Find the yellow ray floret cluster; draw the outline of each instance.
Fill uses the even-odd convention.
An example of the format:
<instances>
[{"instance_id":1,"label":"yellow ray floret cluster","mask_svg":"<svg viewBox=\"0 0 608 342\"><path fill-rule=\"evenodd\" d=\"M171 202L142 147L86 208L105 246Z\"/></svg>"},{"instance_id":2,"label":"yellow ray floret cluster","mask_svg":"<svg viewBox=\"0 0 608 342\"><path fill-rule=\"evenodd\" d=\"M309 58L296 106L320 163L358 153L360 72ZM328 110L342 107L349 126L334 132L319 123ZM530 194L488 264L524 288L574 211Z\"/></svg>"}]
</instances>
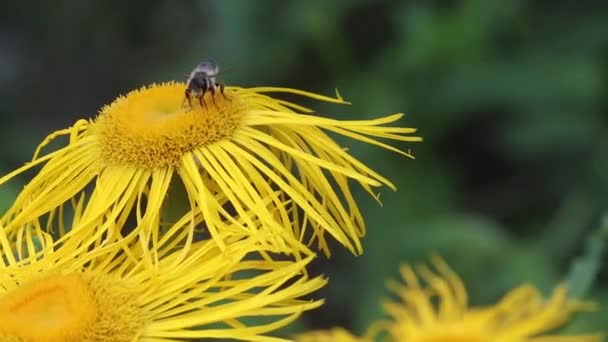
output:
<instances>
[{"instance_id":1,"label":"yellow ray floret cluster","mask_svg":"<svg viewBox=\"0 0 608 342\"><path fill-rule=\"evenodd\" d=\"M384 335L388 341L429 342L482 342L567 341L578 342L591 341L598 342L603 340L602 335L586 335L564 336L553 335L549 332L564 325L576 312L593 309L595 305L568 299L565 286L558 286L550 297L545 299L537 289L529 285L524 285L512 290L494 305L485 307L469 307L466 289L458 276L440 257L435 257L431 260L437 271L423 265L415 269L408 265L401 267L401 274L405 283L389 282L389 289L399 297L400 301L388 301L384 303L384 308L390 319L377 321L370 328L364 337L359 338L339 328L327 331L318 331L299 335L294 339L299 342L352 341L372 341Z\"/></svg>"},{"instance_id":2,"label":"yellow ray floret cluster","mask_svg":"<svg viewBox=\"0 0 608 342\"><path fill-rule=\"evenodd\" d=\"M31 162L1 178L1 185L31 169L40 168L0 220L0 341L151 341L169 341L216 338L250 341L280 341L267 334L294 321L302 312L321 306L323 301L305 298L327 283L323 278L311 278L305 269L315 255L311 245L328 254L327 234L355 253L361 253L365 225L350 186L356 182L377 200L374 187L385 186L394 189L392 183L352 156L329 135L339 135L413 157L407 152L381 141L418 142L415 129L391 126L402 114L371 120L338 120L315 116L305 107L266 95L281 92L344 105L344 100L283 88L227 88L224 96L208 96L185 106L183 83L168 83L137 89L105 106L94 120L78 120L73 126L49 135L37 148ZM57 138L68 138L60 147L47 151ZM295 260L277 261L277 254L293 255ZM349 338L347 331L336 331L336 337Z\"/></svg>"},{"instance_id":3,"label":"yellow ray floret cluster","mask_svg":"<svg viewBox=\"0 0 608 342\"><path fill-rule=\"evenodd\" d=\"M266 94L281 92L339 104L347 103L339 97L331 98L287 88L226 88L226 97L205 98L206 106L184 106L184 83L166 83L136 90L104 107L97 118L91 121L80 120L74 126L50 135L40 146L31 162L0 179L0 185L36 165L42 165L40 171L26 186L2 220L10 235L23 226L59 227L63 236L71 229L105 229L104 234L118 237L126 231L150 237L152 246L160 234L153 231L163 224L167 194L177 188L184 188L183 210L192 212L191 217L202 217L204 226L221 248L226 248L222 227L240 217L241 230L254 234L262 227L282 242L285 253L299 254L307 251L306 247L316 242L320 250L329 255L326 233L355 253L362 252L360 238L365 234L365 224L351 190L351 182L358 183L375 198L374 188L383 185L395 189L392 183L352 156L328 134L335 134L394 151L406 156L412 155L382 141L416 142L421 140L412 128L389 126L404 115L398 114L371 120L339 120L313 115L305 107L271 97ZM78 206L82 206L83 218L79 226L65 227L60 221ZM69 136L69 143L54 151L43 155L40 150L52 140L62 135ZM137 212L135 223L120 215ZM197 225L191 223L187 229L195 229Z\"/></svg>"},{"instance_id":4,"label":"yellow ray floret cluster","mask_svg":"<svg viewBox=\"0 0 608 342\"><path fill-rule=\"evenodd\" d=\"M264 250L252 239L241 239L229 245L224 254L212 240L195 243L189 251L157 251L161 257L154 270L146 266L149 255L136 253L140 244L134 244L130 255L110 244L87 252L77 248L76 243L57 246L45 232L40 236L32 234L29 241L22 241L26 247L16 259L16 248L0 229L1 252L0 259L0 341L45 341L50 342L79 341L83 342L168 341L213 338L228 338L247 341L277 341L281 339L264 335L293 321L304 311L318 307L322 302L301 298L324 286L325 279L306 277L304 270L311 257L298 262L274 261L263 256ZM256 316L255 323L247 320Z\"/></svg>"},{"instance_id":5,"label":"yellow ray floret cluster","mask_svg":"<svg viewBox=\"0 0 608 342\"><path fill-rule=\"evenodd\" d=\"M300 334L295 337L295 341L300 342L371 342L374 340L371 338L359 337L342 328L337 327L328 330L324 330L312 331Z\"/></svg>"}]
</instances>

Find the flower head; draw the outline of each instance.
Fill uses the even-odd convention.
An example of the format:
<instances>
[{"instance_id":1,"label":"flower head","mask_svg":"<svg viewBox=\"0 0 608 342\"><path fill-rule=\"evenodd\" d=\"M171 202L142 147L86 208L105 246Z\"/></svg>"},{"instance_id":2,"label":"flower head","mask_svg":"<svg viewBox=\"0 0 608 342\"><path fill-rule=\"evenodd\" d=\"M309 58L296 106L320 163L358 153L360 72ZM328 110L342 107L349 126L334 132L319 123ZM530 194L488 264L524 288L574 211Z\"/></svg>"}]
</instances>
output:
<instances>
[{"instance_id":1,"label":"flower head","mask_svg":"<svg viewBox=\"0 0 608 342\"><path fill-rule=\"evenodd\" d=\"M563 325L576 312L595 308L592 303L584 303L568 299L566 295L566 289L562 286L558 286L550 298L544 299L536 288L526 285L514 289L495 305L486 307L469 307L465 286L455 272L439 257L435 257L431 260L438 272L434 272L426 266L419 266L416 271L409 265L402 266L401 271L405 284L394 282L389 283L389 288L400 298L399 302L387 301L384 305L385 310L392 319L379 319L369 326L364 336L359 337L342 328L306 332L295 337L296 342L323 342L327 341L362 342L379 340L417 342L530 342L553 341L567 342L602 341L601 335L558 336L545 334Z\"/></svg>"},{"instance_id":2,"label":"flower head","mask_svg":"<svg viewBox=\"0 0 608 342\"><path fill-rule=\"evenodd\" d=\"M365 338L361 338L356 336L352 334L348 331L342 328L337 327L329 330L322 330L312 331L300 334L294 337L294 341L299 342L370 342L374 339Z\"/></svg>"},{"instance_id":3,"label":"flower head","mask_svg":"<svg viewBox=\"0 0 608 342\"><path fill-rule=\"evenodd\" d=\"M362 251L360 239L365 233L364 222L348 183L354 181L375 197L373 187L384 185L394 189L392 183L353 157L326 133L330 132L384 148L412 157L408 153L384 143L380 139L410 142L420 141L411 128L385 126L403 117L400 113L379 119L346 121L310 115L310 110L299 105L270 97L265 93L284 92L309 97L317 100L343 104L347 103L339 97L331 98L292 89L227 87L225 97L207 94L202 107L195 102L190 106L184 106L184 83L166 83L136 90L104 107L94 121L79 120L74 126L50 135L40 146L31 162L0 179L0 184L36 165L44 164L37 175L32 179L2 219L9 233L27 224L64 217L64 207L81 205L86 218L78 228L103 227L116 230L111 235L124 228L126 220L105 225L98 224L99 219L125 212L137 212L136 229L154 236L151 230L161 222L163 205L170 187L183 186L187 195L183 200L194 214L201 213L206 228L222 249L227 243L220 238L222 226L236 215L243 218L241 225L243 230L256 231L261 226L283 241L288 253L300 253L306 249L298 245L316 243L321 250L329 254L325 234L330 235L356 254ZM69 135L69 144L42 156L39 150L60 135ZM255 214L260 226L250 221L251 213ZM43 221L40 225L54 226Z\"/></svg>"},{"instance_id":4,"label":"flower head","mask_svg":"<svg viewBox=\"0 0 608 342\"><path fill-rule=\"evenodd\" d=\"M224 252L211 240L196 243L186 252L157 251L160 257L155 270L146 266L143 260L150 255L137 253L140 244L135 244L129 255L122 247L110 244L93 249L79 249L76 244L56 245L48 235L42 233L25 241L26 249L18 251L4 235L0 237L0 341L111 341L167 341L212 338L226 338L250 341L278 340L264 335L293 321L304 311L318 307L322 302L300 299L325 285L325 280L320 278L309 279L303 272L311 257L298 262L279 262L263 257L264 250L252 239L242 239L229 245ZM265 318L254 323L246 322L249 317Z\"/></svg>"},{"instance_id":5,"label":"flower head","mask_svg":"<svg viewBox=\"0 0 608 342\"><path fill-rule=\"evenodd\" d=\"M571 336L547 335L548 332L565 324L575 312L588 309L590 305L568 299L565 286L558 286L550 298L544 299L537 289L529 285L520 286L507 294L495 305L487 307L469 307L466 290L460 278L440 258L436 257L431 260L439 273L434 272L426 266L419 267L417 273L408 265L402 267L400 272L406 284L389 283L389 288L400 297L401 302L386 302L384 306L387 313L392 317L392 321L386 323L392 341L431 342L478 341L507 342L518 341L602 341L599 335ZM426 281L425 286L420 280Z\"/></svg>"}]
</instances>

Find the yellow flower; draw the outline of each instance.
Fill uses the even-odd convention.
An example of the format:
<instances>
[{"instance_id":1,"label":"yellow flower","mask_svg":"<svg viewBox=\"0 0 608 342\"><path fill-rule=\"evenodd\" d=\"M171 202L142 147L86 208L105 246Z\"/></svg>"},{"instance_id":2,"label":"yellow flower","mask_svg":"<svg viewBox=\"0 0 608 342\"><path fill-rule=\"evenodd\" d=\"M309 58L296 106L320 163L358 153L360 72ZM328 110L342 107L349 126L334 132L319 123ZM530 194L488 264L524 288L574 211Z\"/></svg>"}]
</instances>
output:
<instances>
[{"instance_id":1,"label":"yellow flower","mask_svg":"<svg viewBox=\"0 0 608 342\"><path fill-rule=\"evenodd\" d=\"M295 336L294 341L299 342L370 342L374 339L366 338L361 338L354 335L342 328L337 327L329 330L320 330L307 332L299 335Z\"/></svg>"},{"instance_id":2,"label":"yellow flower","mask_svg":"<svg viewBox=\"0 0 608 342\"><path fill-rule=\"evenodd\" d=\"M401 298L401 302L387 302L384 306L386 311L393 319L386 323L392 341L425 342L478 342L487 341L498 342L549 341L601 341L602 337L598 335L557 336L546 333L565 324L575 312L588 309L590 305L568 299L565 286L558 286L550 298L544 299L537 289L529 285L523 285L511 291L496 304L488 307L469 307L466 290L461 280L442 259L435 257L431 260L438 273L434 272L426 266L422 266L417 269L419 275L408 265L402 267L400 272L406 284L391 282L388 287ZM426 286L421 282L419 277L426 282Z\"/></svg>"},{"instance_id":3,"label":"yellow flower","mask_svg":"<svg viewBox=\"0 0 608 342\"><path fill-rule=\"evenodd\" d=\"M400 302L385 302L384 307L391 319L376 320L367 330L363 337L356 336L342 328L337 328L308 332L295 336L295 342L323 342L327 341L362 342L381 340L400 342L529 342L553 341L566 342L602 341L602 335L557 336L544 334L565 324L575 312L596 308L593 304L574 301L567 298L565 286L558 286L549 299L544 299L537 289L528 285L521 286L511 291L495 305L487 307L469 307L466 290L461 280L440 257L433 257L432 262L439 273L434 272L426 266L420 266L416 272L408 265L402 266L401 271L405 284L394 282L389 283L389 288L401 298Z\"/></svg>"},{"instance_id":4,"label":"yellow flower","mask_svg":"<svg viewBox=\"0 0 608 342\"><path fill-rule=\"evenodd\" d=\"M183 200L194 213L202 213L204 225L221 249L227 244L220 238L222 226L236 215L242 217L241 229L254 232L263 227L285 243L287 253L311 252L300 243L310 245L316 241L320 250L329 255L325 232L355 253L362 253L360 238L365 234L365 225L350 188L350 181L358 183L375 198L374 187L384 185L394 189L393 184L352 156L329 136L329 132L394 151L412 157L407 153L377 139L411 142L421 141L420 137L414 136L415 129L386 126L402 118L402 113L371 120L337 120L309 114L311 110L293 103L271 97L265 93L281 92L333 103L346 104L340 97L331 98L292 89L263 87L253 88L227 87L225 97L208 94L202 107L194 101L192 107L184 106L184 83L166 83L134 91L104 107L94 121L81 120L71 127L54 133L41 143L31 162L0 179L1 184L35 166L45 164L23 190L2 220L10 233L27 224L53 226L66 215L64 207L84 206L85 219L77 229L100 227L115 230L108 235L117 235L127 220L103 225L98 222L112 213L137 212L137 229L152 236L152 245L157 234L151 231L162 219L162 211L169 189L183 187L187 194ZM70 137L67 145L45 155L40 155L40 150L62 134ZM260 224L254 224L248 219L254 212ZM60 228L63 235L68 228Z\"/></svg>"},{"instance_id":5,"label":"yellow flower","mask_svg":"<svg viewBox=\"0 0 608 342\"><path fill-rule=\"evenodd\" d=\"M298 299L317 290L325 284L325 279L307 277L303 270L312 257L297 262L273 261L263 256L264 251L253 239L241 239L232 243L222 252L212 240L196 243L187 251L158 251L159 259L154 270L146 266L144 260L148 255L137 253L138 243L129 254L118 243L92 249L79 247L75 242L57 246L47 234L31 235L19 252L0 229L0 340L28 342L97 341L111 342L134 341L171 341L210 338L226 338L249 341L274 341L281 340L265 335L292 322L304 311L318 307L323 301Z\"/></svg>"}]
</instances>

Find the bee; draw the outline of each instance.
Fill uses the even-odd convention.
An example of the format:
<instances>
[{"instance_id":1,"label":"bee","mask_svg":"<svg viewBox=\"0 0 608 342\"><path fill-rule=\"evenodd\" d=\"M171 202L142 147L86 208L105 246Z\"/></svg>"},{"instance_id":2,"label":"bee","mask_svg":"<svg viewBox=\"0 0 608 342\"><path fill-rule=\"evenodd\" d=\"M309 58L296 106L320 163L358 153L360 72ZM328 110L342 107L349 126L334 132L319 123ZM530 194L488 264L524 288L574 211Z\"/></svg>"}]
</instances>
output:
<instances>
[{"instance_id":1,"label":"bee","mask_svg":"<svg viewBox=\"0 0 608 342\"><path fill-rule=\"evenodd\" d=\"M219 91L225 99L227 99L224 93L224 85L216 79L220 71L219 66L214 60L206 60L198 64L195 69L191 72L187 82L187 86L185 92L185 99L190 107L191 105L192 98L197 99L202 107L204 106L204 96L207 91L210 91L212 95L212 99L215 106L215 97L216 91Z\"/></svg>"}]
</instances>

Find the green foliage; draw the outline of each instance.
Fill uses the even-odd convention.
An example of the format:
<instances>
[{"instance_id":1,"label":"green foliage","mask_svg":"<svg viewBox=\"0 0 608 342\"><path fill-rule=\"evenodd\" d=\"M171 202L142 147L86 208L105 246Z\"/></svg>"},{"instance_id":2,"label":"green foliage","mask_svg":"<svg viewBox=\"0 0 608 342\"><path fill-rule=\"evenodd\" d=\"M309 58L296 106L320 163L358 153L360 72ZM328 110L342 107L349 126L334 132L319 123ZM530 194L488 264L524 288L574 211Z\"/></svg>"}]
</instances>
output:
<instances>
[{"instance_id":1,"label":"green foliage","mask_svg":"<svg viewBox=\"0 0 608 342\"><path fill-rule=\"evenodd\" d=\"M580 258L575 259L571 267L567 280L570 295L574 298L578 298L583 296L590 290L601 267L601 260L605 253L605 243L608 236L608 217L605 217L601 228L590 236L586 244L585 254Z\"/></svg>"}]
</instances>

